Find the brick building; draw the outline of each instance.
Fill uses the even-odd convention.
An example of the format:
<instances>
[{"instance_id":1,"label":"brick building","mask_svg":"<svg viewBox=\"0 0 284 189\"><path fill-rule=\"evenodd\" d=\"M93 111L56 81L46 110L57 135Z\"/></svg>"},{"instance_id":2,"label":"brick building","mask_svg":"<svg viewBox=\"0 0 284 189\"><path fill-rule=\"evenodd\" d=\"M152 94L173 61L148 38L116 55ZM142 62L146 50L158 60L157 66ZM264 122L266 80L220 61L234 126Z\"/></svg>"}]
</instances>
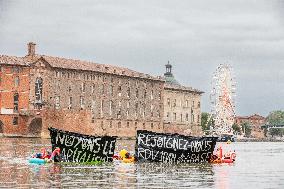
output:
<instances>
[{"instance_id":1,"label":"brick building","mask_svg":"<svg viewBox=\"0 0 284 189\"><path fill-rule=\"evenodd\" d=\"M201 109L200 104L202 91L181 85L175 78L172 72L172 65L168 63L166 66L166 72L164 75L165 82L166 80L164 91L164 128L166 132L175 132L183 134L198 135L202 135L201 120Z\"/></svg>"},{"instance_id":2,"label":"brick building","mask_svg":"<svg viewBox=\"0 0 284 189\"><path fill-rule=\"evenodd\" d=\"M1 70L0 74L1 80L0 87L0 131L6 135L27 135L47 137L49 134L47 128L54 127L65 130L89 134L104 135L115 135L123 137L130 137L135 136L136 129L144 129L163 132L163 113L164 80L128 69L114 66L89 62L85 61L40 55L36 54L34 43L28 43L28 53L25 57L1 56L0 61Z\"/></svg>"},{"instance_id":3,"label":"brick building","mask_svg":"<svg viewBox=\"0 0 284 189\"><path fill-rule=\"evenodd\" d=\"M185 134L200 135L201 131L200 121L201 117L200 102L202 91L180 85L175 79L171 71L172 65L166 64L166 72L163 77L155 77L125 68L85 61L62 58L36 54L35 43L28 43L28 55L22 57L8 56L4 55L0 56L0 134L9 135L38 136L49 137L47 127L54 127L65 130L82 133L100 135L116 135L122 137L134 137L137 129L145 129L160 132L175 132Z\"/></svg>"},{"instance_id":4,"label":"brick building","mask_svg":"<svg viewBox=\"0 0 284 189\"><path fill-rule=\"evenodd\" d=\"M252 129L251 134L252 137L259 138L264 138L264 132L261 128L262 125L265 125L266 121L266 118L260 115L256 114L249 116L237 116L235 119L235 123L241 127L241 124L246 122L250 124Z\"/></svg>"},{"instance_id":5,"label":"brick building","mask_svg":"<svg viewBox=\"0 0 284 189\"><path fill-rule=\"evenodd\" d=\"M26 125L28 121L27 117L22 115L21 113L29 108L29 91L30 87L29 85L30 81L29 74L29 67L23 59L18 57L10 56L0 56L0 133L1 135L4 131L6 135L8 135L16 133L20 136L26 132ZM5 126L9 125L9 127Z\"/></svg>"}]
</instances>

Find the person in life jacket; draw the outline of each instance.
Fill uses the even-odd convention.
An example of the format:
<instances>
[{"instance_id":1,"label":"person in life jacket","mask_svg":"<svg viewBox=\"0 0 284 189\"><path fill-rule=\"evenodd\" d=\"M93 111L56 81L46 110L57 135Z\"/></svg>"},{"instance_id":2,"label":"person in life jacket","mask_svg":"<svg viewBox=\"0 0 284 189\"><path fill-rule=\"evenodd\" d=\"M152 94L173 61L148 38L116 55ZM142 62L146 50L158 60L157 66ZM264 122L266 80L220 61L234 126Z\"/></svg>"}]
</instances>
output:
<instances>
[{"instance_id":1,"label":"person in life jacket","mask_svg":"<svg viewBox=\"0 0 284 189\"><path fill-rule=\"evenodd\" d=\"M220 148L217 148L217 150L216 154L213 154L210 159L210 162L213 163L221 163L222 161L222 147L218 147Z\"/></svg>"},{"instance_id":2,"label":"person in life jacket","mask_svg":"<svg viewBox=\"0 0 284 189\"><path fill-rule=\"evenodd\" d=\"M127 163L131 163L135 161L135 160L134 156L131 156L129 152L126 150L124 149L120 151L119 154L120 155L119 159L123 161L121 162Z\"/></svg>"}]
</instances>

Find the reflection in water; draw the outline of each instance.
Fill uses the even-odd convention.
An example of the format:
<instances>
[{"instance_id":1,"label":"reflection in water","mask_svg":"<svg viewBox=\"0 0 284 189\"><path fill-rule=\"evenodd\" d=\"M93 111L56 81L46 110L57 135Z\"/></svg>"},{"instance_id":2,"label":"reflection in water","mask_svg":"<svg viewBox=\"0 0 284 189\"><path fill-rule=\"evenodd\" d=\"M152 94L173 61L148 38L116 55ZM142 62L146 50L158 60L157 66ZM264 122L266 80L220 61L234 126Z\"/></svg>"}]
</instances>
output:
<instances>
[{"instance_id":1,"label":"reflection in water","mask_svg":"<svg viewBox=\"0 0 284 189\"><path fill-rule=\"evenodd\" d=\"M178 188L184 187L205 188L211 188L213 181L213 176L212 165L206 163L200 164L173 164L151 163L141 163L137 165L137 182L138 186L142 186L146 188L154 187L171 188L177 187Z\"/></svg>"},{"instance_id":2,"label":"reflection in water","mask_svg":"<svg viewBox=\"0 0 284 189\"><path fill-rule=\"evenodd\" d=\"M232 149L236 149L237 155L237 162L233 165L213 165L205 163L201 164L178 164L144 163L128 164L116 162L99 165L91 165L68 163L59 163L40 165L29 164L27 160L30 155L44 147L51 148L50 140L19 138L0 138L0 165L1 169L0 176L0 187L13 188L17 187L24 188L88 188L216 188L220 189L235 188L246 188L251 185L255 188L284 188L284 160L284 147L283 143L236 143L232 144ZM133 153L135 144L135 140L122 140L117 143L116 152L124 148Z\"/></svg>"}]
</instances>

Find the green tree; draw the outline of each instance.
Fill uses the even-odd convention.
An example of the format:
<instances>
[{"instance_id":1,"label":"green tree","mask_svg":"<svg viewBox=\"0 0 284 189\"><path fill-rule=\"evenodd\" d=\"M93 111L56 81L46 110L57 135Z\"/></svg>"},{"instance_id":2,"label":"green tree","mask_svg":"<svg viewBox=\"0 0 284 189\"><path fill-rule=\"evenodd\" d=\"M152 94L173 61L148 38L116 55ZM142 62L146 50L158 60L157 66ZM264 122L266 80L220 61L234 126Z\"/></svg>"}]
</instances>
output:
<instances>
[{"instance_id":1,"label":"green tree","mask_svg":"<svg viewBox=\"0 0 284 189\"><path fill-rule=\"evenodd\" d=\"M247 137L251 135L251 129L252 131L251 125L247 122L242 123L241 125L243 132L243 134L244 132L246 137Z\"/></svg>"},{"instance_id":2,"label":"green tree","mask_svg":"<svg viewBox=\"0 0 284 189\"><path fill-rule=\"evenodd\" d=\"M281 138L284 134L284 129L280 128L270 128L269 131L269 133L272 137L277 136L281 136Z\"/></svg>"},{"instance_id":3,"label":"green tree","mask_svg":"<svg viewBox=\"0 0 284 189\"><path fill-rule=\"evenodd\" d=\"M235 123L232 125L232 129L235 130L233 131L239 134L241 133L241 129L239 125Z\"/></svg>"},{"instance_id":4,"label":"green tree","mask_svg":"<svg viewBox=\"0 0 284 189\"><path fill-rule=\"evenodd\" d=\"M201 122L202 130L204 131L208 131L210 129L210 125L213 125L214 123L213 119L214 118L210 117L210 114L206 112L202 112L201 115ZM209 119L211 120L208 120Z\"/></svg>"},{"instance_id":5,"label":"green tree","mask_svg":"<svg viewBox=\"0 0 284 189\"><path fill-rule=\"evenodd\" d=\"M284 111L278 110L276 111L274 111L270 112L267 118L268 122L268 124L273 125L279 125L284 124Z\"/></svg>"}]
</instances>

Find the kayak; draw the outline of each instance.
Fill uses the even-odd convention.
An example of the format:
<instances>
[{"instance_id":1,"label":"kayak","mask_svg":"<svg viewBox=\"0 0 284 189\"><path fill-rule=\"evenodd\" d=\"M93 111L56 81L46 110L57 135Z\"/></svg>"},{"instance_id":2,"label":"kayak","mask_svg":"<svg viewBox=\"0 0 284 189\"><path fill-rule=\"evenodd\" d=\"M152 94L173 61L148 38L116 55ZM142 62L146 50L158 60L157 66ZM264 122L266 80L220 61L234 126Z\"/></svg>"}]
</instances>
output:
<instances>
[{"instance_id":1,"label":"kayak","mask_svg":"<svg viewBox=\"0 0 284 189\"><path fill-rule=\"evenodd\" d=\"M28 162L34 164L44 164L48 162L47 160L38 158L29 158Z\"/></svg>"}]
</instances>

